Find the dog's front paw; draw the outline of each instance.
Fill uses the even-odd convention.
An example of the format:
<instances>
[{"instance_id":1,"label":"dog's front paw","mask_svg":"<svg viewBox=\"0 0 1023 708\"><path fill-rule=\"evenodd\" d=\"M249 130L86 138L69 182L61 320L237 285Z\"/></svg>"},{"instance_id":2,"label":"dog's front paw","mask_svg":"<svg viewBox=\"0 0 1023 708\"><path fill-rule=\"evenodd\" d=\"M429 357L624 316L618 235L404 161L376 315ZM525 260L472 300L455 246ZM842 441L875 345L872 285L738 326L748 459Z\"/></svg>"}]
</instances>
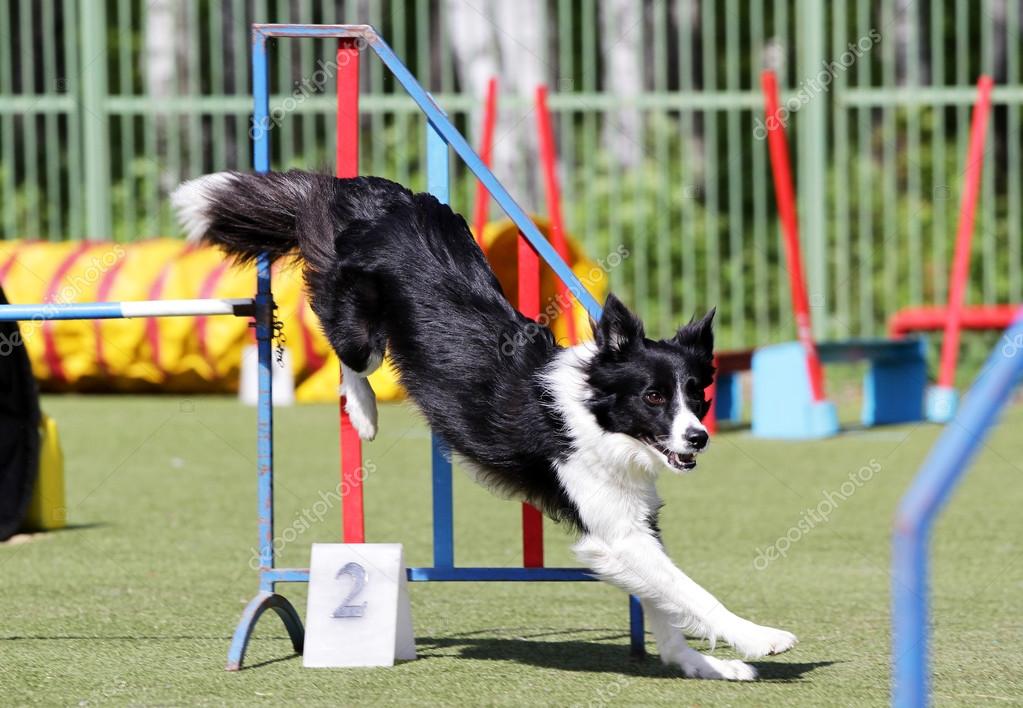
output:
<instances>
[{"instance_id":1,"label":"dog's front paw","mask_svg":"<svg viewBox=\"0 0 1023 708\"><path fill-rule=\"evenodd\" d=\"M757 679L757 673L755 667L738 660L725 660L702 654L694 650L690 649L678 657L665 660L665 663L678 665L686 677L713 680L750 681Z\"/></svg>"},{"instance_id":2,"label":"dog's front paw","mask_svg":"<svg viewBox=\"0 0 1023 708\"><path fill-rule=\"evenodd\" d=\"M782 653L792 648L798 641L795 635L787 631L759 625L740 619L740 625L724 639L746 658L755 658Z\"/></svg>"}]
</instances>

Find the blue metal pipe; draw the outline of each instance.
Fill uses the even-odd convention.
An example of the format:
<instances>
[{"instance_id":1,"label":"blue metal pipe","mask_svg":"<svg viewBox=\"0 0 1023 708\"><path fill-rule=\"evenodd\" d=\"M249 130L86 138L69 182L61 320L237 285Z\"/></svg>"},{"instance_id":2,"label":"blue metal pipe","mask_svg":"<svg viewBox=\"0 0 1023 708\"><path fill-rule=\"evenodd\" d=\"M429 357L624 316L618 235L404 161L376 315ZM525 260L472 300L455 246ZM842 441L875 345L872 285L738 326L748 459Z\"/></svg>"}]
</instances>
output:
<instances>
[{"instance_id":1,"label":"blue metal pipe","mask_svg":"<svg viewBox=\"0 0 1023 708\"><path fill-rule=\"evenodd\" d=\"M527 582L539 581L547 582L590 581L598 580L585 568L555 568L493 567L411 567L406 570L408 580L412 582L444 581L453 582L477 582L482 581ZM274 582L309 582L309 572L308 568L275 568L265 573Z\"/></svg>"},{"instance_id":2,"label":"blue metal pipe","mask_svg":"<svg viewBox=\"0 0 1023 708\"><path fill-rule=\"evenodd\" d=\"M583 285L553 247L545 238L526 213L515 201L444 113L374 28L367 25L318 26L314 25L255 25L252 30L264 37L360 37L373 49L444 139L455 151L474 175L479 179L537 252L584 307L594 320L599 320L602 307ZM266 124L257 122L257 126Z\"/></svg>"},{"instance_id":3,"label":"blue metal pipe","mask_svg":"<svg viewBox=\"0 0 1023 708\"><path fill-rule=\"evenodd\" d=\"M646 655L645 644L645 628L644 615L642 605L638 597L630 594L629 599L630 635L630 653L637 658Z\"/></svg>"},{"instance_id":4,"label":"blue metal pipe","mask_svg":"<svg viewBox=\"0 0 1023 708\"><path fill-rule=\"evenodd\" d=\"M444 442L434 433L431 438L433 526L433 550L435 566L451 568L454 564L453 507L452 465L449 451ZM432 122L427 123L427 163L428 191L444 204L448 203L450 196L450 165L448 144Z\"/></svg>"},{"instance_id":5,"label":"blue metal pipe","mask_svg":"<svg viewBox=\"0 0 1023 708\"><path fill-rule=\"evenodd\" d=\"M487 581L521 582L548 581L562 582L569 581L593 581L597 580L586 569L576 568L535 568L513 567L453 567L447 568L437 567L431 568L416 567L407 569L408 580L413 582L432 581L472 582Z\"/></svg>"},{"instance_id":6,"label":"blue metal pipe","mask_svg":"<svg viewBox=\"0 0 1023 708\"><path fill-rule=\"evenodd\" d=\"M257 434L257 490L260 573L260 591L274 592L274 581L266 572L274 567L273 542L274 516L273 479L272 345L273 300L271 290L271 259L266 253L257 259L256 330L258 365ZM270 170L270 131L257 126L267 126L269 111L269 88L266 38L254 31L252 46L252 65L254 110L253 114L254 166L256 172L264 173Z\"/></svg>"},{"instance_id":7,"label":"blue metal pipe","mask_svg":"<svg viewBox=\"0 0 1023 708\"><path fill-rule=\"evenodd\" d=\"M901 708L927 706L929 699L928 644L928 561L929 537L934 521L986 437L1010 394L1023 367L1023 349L1016 343L1023 340L1023 308L1001 339L968 393L955 419L947 425L900 502L895 521L892 544L892 647L893 667L892 704Z\"/></svg>"},{"instance_id":8,"label":"blue metal pipe","mask_svg":"<svg viewBox=\"0 0 1023 708\"><path fill-rule=\"evenodd\" d=\"M123 315L120 302L111 302L107 303L90 303L21 305L15 304L0 306L0 321L59 320L88 319L100 319L121 318Z\"/></svg>"},{"instance_id":9,"label":"blue metal pipe","mask_svg":"<svg viewBox=\"0 0 1023 708\"><path fill-rule=\"evenodd\" d=\"M370 44L408 93L472 172L479 179L537 252L584 307L595 321L601 316L601 306L583 285L553 247L544 237L526 213L515 201L461 134L444 114L383 39L376 35Z\"/></svg>"},{"instance_id":10,"label":"blue metal pipe","mask_svg":"<svg viewBox=\"0 0 1023 708\"><path fill-rule=\"evenodd\" d=\"M204 299L124 301L76 303L9 304L0 306L0 321L40 321L163 317L190 316L213 316L226 315L247 317L252 315L254 300L250 299Z\"/></svg>"}]
</instances>

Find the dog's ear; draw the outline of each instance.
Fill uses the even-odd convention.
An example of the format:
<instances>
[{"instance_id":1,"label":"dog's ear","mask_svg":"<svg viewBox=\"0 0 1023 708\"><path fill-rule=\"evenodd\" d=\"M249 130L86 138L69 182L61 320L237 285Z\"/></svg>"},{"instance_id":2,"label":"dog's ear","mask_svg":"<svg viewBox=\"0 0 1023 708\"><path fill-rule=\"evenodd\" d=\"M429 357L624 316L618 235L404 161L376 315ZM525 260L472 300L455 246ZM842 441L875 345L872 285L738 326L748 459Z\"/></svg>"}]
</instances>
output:
<instances>
[{"instance_id":1,"label":"dog's ear","mask_svg":"<svg viewBox=\"0 0 1023 708\"><path fill-rule=\"evenodd\" d=\"M609 294L606 299L600 321L594 325L595 342L600 350L616 354L623 353L642 343L644 336L644 328L640 319L635 315L613 294Z\"/></svg>"},{"instance_id":2,"label":"dog's ear","mask_svg":"<svg viewBox=\"0 0 1023 708\"><path fill-rule=\"evenodd\" d=\"M714 340L713 327L713 321L717 308L712 308L699 322L694 319L687 324L681 327L673 339L673 342L681 346L693 347L704 350L708 357L713 355Z\"/></svg>"}]
</instances>

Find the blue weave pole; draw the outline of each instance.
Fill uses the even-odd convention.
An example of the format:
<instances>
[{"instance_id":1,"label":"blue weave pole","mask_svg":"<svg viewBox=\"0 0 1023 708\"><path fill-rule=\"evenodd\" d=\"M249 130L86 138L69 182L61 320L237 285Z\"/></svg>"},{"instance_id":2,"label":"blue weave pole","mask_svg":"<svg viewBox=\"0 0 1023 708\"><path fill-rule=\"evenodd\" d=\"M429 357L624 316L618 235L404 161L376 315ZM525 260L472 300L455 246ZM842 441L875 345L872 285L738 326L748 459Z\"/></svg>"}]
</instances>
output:
<instances>
[{"instance_id":1,"label":"blue weave pole","mask_svg":"<svg viewBox=\"0 0 1023 708\"><path fill-rule=\"evenodd\" d=\"M892 705L901 708L927 707L929 701L928 638L928 557L930 533L936 518L988 434L1023 369L1023 308L1012 325L1004 334L968 393L957 415L945 428L900 502L895 521L892 545Z\"/></svg>"}]
</instances>

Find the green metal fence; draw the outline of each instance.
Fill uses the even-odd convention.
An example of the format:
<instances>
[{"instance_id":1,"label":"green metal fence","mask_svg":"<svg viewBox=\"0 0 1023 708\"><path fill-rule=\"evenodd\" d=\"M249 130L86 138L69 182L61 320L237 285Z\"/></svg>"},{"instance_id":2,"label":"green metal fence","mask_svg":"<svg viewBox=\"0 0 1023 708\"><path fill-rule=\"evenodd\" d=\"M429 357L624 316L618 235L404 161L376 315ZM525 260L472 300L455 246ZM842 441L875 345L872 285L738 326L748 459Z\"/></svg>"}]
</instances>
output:
<instances>
[{"instance_id":1,"label":"green metal fence","mask_svg":"<svg viewBox=\"0 0 1023 708\"><path fill-rule=\"evenodd\" d=\"M716 303L723 346L740 346L792 336L763 127L758 73L767 64L778 68L788 92L808 280L818 336L839 337L880 333L886 316L903 305L941 302L946 291L974 81L984 71L997 79L969 299L973 302L1022 301L1023 287L1021 12L1020 0L880 0L719 0L645 0L632 24L615 25L610 3L591 0L522 0L538 6L544 18L538 61L552 90L569 229L595 259L626 249L630 255L610 271L614 287L643 313L652 332L666 333L677 320ZM68 239L106 237L126 240L176 233L165 195L179 180L217 169L248 169L250 114L247 25L251 22L372 22L460 125L474 136L481 97L467 90L452 49L450 14L460 0L317 2L310 0L13 0L0 6L0 227L4 238ZM280 42L274 49L275 167L328 168L333 154L333 100L329 68L334 49L326 43ZM413 105L367 56L364 78L362 169L423 189L423 125ZM525 141L535 122L528 97L503 91L499 103L511 122L508 139ZM641 70L634 92L609 91L608 65L623 41ZM539 192L538 161L528 154L511 180L512 193ZM633 157L623 162L609 146L625 112L638 117L626 136ZM474 186L463 171L457 172L451 203L468 214ZM498 32L515 38L518 27L498 25L487 0L471 3ZM171 38L173 65L161 66L152 47Z\"/></svg>"}]
</instances>

